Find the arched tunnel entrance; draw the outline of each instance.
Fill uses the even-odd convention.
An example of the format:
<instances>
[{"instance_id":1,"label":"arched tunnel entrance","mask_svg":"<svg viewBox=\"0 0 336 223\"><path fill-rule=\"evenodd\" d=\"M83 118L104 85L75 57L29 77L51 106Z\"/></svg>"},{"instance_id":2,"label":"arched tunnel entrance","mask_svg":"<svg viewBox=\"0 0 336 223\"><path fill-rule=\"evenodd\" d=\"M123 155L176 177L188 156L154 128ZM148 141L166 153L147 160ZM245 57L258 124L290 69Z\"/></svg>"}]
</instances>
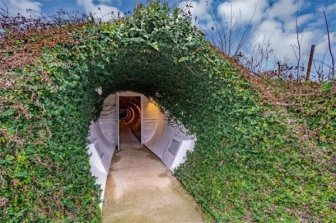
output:
<instances>
[{"instance_id":1,"label":"arched tunnel entrance","mask_svg":"<svg viewBox=\"0 0 336 223\"><path fill-rule=\"evenodd\" d=\"M181 124L168 122L168 111L162 112L156 102L139 93L128 91L111 94L105 98L99 118L91 123L89 138L90 146L95 149L104 169L108 170L112 156L116 149L119 148L120 143L130 143L129 138L122 138L126 135L121 133L130 131L134 137L133 142L142 144L149 148L153 153L161 159L170 170L174 170L178 166L185 161L186 153L194 148L195 137L187 134L187 130ZM99 163L97 160L91 164Z\"/></svg>"},{"instance_id":2,"label":"arched tunnel entrance","mask_svg":"<svg viewBox=\"0 0 336 223\"><path fill-rule=\"evenodd\" d=\"M90 143L89 147L91 171L96 178L97 184L101 185L102 193L103 220L118 219L122 221L139 221L134 216L146 216L150 219L156 219L156 212L161 212L159 219L167 217L166 221L176 221L180 220L191 221L202 221L202 214L196 203L175 178L172 173L179 165L185 161L187 151L193 150L195 137L188 135L182 125L173 124L168 121L168 112L162 112L157 103L142 94L130 91L113 93L105 98L99 118L91 123L89 139Z\"/></svg>"}]
</instances>

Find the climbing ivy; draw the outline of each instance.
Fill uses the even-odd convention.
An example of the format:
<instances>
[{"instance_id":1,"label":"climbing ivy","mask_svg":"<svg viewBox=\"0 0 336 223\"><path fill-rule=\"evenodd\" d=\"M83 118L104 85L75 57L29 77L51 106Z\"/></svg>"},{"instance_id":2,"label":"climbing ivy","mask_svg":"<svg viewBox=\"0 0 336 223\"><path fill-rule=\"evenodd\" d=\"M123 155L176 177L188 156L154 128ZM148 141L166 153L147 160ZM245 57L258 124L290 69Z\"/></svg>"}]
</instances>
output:
<instances>
[{"instance_id":1,"label":"climbing ivy","mask_svg":"<svg viewBox=\"0 0 336 223\"><path fill-rule=\"evenodd\" d=\"M118 91L129 90L136 91L154 99L193 134L197 135L197 142L193 153L188 154L188 160L175 172L178 178L201 206L208 221L225 222L332 222L336 217L334 209L335 193L332 159L333 154L299 140L299 136L289 122L289 116L281 109L261 100L261 96L240 69L225 59L205 40L204 35L192 25L189 16L177 9L171 10L163 3L151 1L147 7L138 6L133 15L111 23L88 21L69 33L71 39L43 49L37 61L5 72L2 76L0 130L0 216L2 221L15 222L45 222L64 221L93 222L100 221L99 190L90 174L87 154L85 149L89 122L99 114L101 103L107 95ZM94 90L102 86L103 95L98 95Z\"/></svg>"}]
</instances>

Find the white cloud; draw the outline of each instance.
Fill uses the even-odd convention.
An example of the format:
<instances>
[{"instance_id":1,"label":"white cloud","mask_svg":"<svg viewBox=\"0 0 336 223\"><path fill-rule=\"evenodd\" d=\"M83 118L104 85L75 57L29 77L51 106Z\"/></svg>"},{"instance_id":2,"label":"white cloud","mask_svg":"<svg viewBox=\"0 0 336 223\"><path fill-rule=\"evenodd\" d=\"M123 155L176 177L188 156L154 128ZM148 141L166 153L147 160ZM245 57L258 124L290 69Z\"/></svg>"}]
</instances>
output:
<instances>
[{"instance_id":1,"label":"white cloud","mask_svg":"<svg viewBox=\"0 0 336 223\"><path fill-rule=\"evenodd\" d=\"M322 13L324 10L327 14L330 13L334 13L336 10L336 2L335 2L331 4L326 6L322 6L317 9L317 11Z\"/></svg>"},{"instance_id":2,"label":"white cloud","mask_svg":"<svg viewBox=\"0 0 336 223\"><path fill-rule=\"evenodd\" d=\"M265 38L269 40L274 51L276 58L281 59L285 58L291 61L295 61L295 56L294 52L292 48L293 45L297 44L297 39L296 32L292 30L288 30L284 29L282 23L273 19L263 21L254 33L253 40L261 43ZM303 31L299 33L299 38L301 42L302 55L307 55L311 45L314 41L318 35L318 31Z\"/></svg>"},{"instance_id":3,"label":"white cloud","mask_svg":"<svg viewBox=\"0 0 336 223\"><path fill-rule=\"evenodd\" d=\"M212 21L212 17L209 11L212 1L213 0L199 0L197 1L182 1L179 5L178 7L183 10L190 10L193 19L193 23L199 27L205 30L209 30L211 27Z\"/></svg>"},{"instance_id":4,"label":"white cloud","mask_svg":"<svg viewBox=\"0 0 336 223\"><path fill-rule=\"evenodd\" d=\"M32 0L4 0L6 1L0 0L0 8L4 8L8 7L9 13L15 14L19 14L18 13L24 16L36 16L40 15L42 10L41 9L42 5L40 2Z\"/></svg>"},{"instance_id":5,"label":"white cloud","mask_svg":"<svg viewBox=\"0 0 336 223\"><path fill-rule=\"evenodd\" d=\"M104 21L114 20L115 19L119 17L123 17L124 15L118 8L110 6L103 4L94 5L93 0L77 0L77 4L82 7L83 7L86 12L91 13L95 16L95 17L100 18Z\"/></svg>"},{"instance_id":6,"label":"white cloud","mask_svg":"<svg viewBox=\"0 0 336 223\"><path fill-rule=\"evenodd\" d=\"M297 22L299 27L303 25L305 25L309 22L313 20L317 16L313 14L303 14L305 15L298 16ZM290 17L291 19L284 24L285 30L290 31L296 31L296 21L294 17Z\"/></svg>"},{"instance_id":7,"label":"white cloud","mask_svg":"<svg viewBox=\"0 0 336 223\"><path fill-rule=\"evenodd\" d=\"M260 22L263 17L264 12L268 5L268 1L266 0L232 0L230 1L226 1L223 3L219 4L218 8L217 9L218 15L222 17L226 22L230 21L231 17L231 13L233 18L233 22L237 24L238 23L242 25L249 23L253 17L253 23L257 23Z\"/></svg>"},{"instance_id":8,"label":"white cloud","mask_svg":"<svg viewBox=\"0 0 336 223\"><path fill-rule=\"evenodd\" d=\"M270 9L266 11L266 17L271 18L277 18L282 20L283 21L291 20L293 15L297 13L296 12L298 7L298 2L295 0L281 0L274 3Z\"/></svg>"},{"instance_id":9,"label":"white cloud","mask_svg":"<svg viewBox=\"0 0 336 223\"><path fill-rule=\"evenodd\" d=\"M315 52L318 54L323 55L327 50L329 55L328 37L327 34L326 34L321 37L322 41L319 42L316 46ZM332 49L335 49L336 45L336 32L332 32L331 34L330 32L330 38L332 46ZM334 50L333 53L335 56Z\"/></svg>"},{"instance_id":10,"label":"white cloud","mask_svg":"<svg viewBox=\"0 0 336 223\"><path fill-rule=\"evenodd\" d=\"M302 13L303 6L307 8L307 4L302 0L300 2L297 0L280 0L264 10L264 16L259 24L256 25L252 35L253 42L258 43L262 43L265 39L270 41L271 47L274 51L274 54L277 59L282 59L286 58L289 62L295 62L296 58L292 46L297 44L296 25L296 14L299 3ZM312 44L317 44L316 50L316 54L320 54L327 49L326 37L323 36L321 29L324 25L322 19L316 16L317 13L311 12L304 14L300 14L297 19L299 30L299 38L301 42L302 61L306 61Z\"/></svg>"},{"instance_id":11,"label":"white cloud","mask_svg":"<svg viewBox=\"0 0 336 223\"><path fill-rule=\"evenodd\" d=\"M99 0L97 1L101 4L114 4L112 3L121 4L122 2L122 0Z\"/></svg>"}]
</instances>

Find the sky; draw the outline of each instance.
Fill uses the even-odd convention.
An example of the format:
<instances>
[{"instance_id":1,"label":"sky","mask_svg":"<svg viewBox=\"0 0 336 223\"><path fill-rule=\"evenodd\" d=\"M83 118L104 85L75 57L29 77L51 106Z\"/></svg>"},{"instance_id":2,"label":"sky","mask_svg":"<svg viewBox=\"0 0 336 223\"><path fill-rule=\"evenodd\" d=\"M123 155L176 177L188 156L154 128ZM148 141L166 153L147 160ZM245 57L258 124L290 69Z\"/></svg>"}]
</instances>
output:
<instances>
[{"instance_id":1,"label":"sky","mask_svg":"<svg viewBox=\"0 0 336 223\"><path fill-rule=\"evenodd\" d=\"M227 29L230 23L235 25L235 33L234 37L238 40L247 27L251 27L245 51L248 55L253 53L253 46L257 46L258 43L269 42L274 54L276 58L288 60L290 62L295 61L295 56L293 48L297 41L296 28L296 17L298 25L299 37L301 44L303 61L307 59L311 45L316 43L315 58L322 58L327 53L328 47L327 35L324 18L322 12L325 11L329 22L330 36L334 53L336 46L336 0L229 0L206 0L182 1L174 0L174 4L182 8L192 5L189 9L194 17L194 24L206 33L210 40L212 35L216 37L212 28L215 26L214 21ZM11 13L20 13L24 15L38 15L42 13L45 15L53 15L60 9L67 11L91 12L95 13L98 17L102 17L112 11L117 12L121 15L125 12L132 11L137 3L141 2L145 3L149 0L0 0L0 8L7 7Z\"/></svg>"}]
</instances>

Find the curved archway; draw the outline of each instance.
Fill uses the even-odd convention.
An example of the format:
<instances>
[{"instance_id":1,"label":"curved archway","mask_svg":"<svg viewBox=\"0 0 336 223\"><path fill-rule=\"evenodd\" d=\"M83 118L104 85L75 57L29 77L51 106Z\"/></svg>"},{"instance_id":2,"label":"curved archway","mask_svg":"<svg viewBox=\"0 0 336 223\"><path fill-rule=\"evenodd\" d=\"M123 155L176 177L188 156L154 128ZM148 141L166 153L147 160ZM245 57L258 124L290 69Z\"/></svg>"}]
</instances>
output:
<instances>
[{"instance_id":1,"label":"curved archway","mask_svg":"<svg viewBox=\"0 0 336 223\"><path fill-rule=\"evenodd\" d=\"M132 131L135 136L140 132L142 136L138 138L138 142L146 146L163 161L170 170L176 169L185 159L187 151L191 151L194 145L195 137L188 135L188 132L183 125L168 121L169 113L160 111L159 105L142 94L128 91L109 95L104 101L102 110L98 120L92 122L89 139L97 148L98 154L102 157L108 153L107 159L103 158L106 173L110 165L110 161L116 146L123 140L118 133L118 129L120 129L120 125ZM178 151L172 152L168 152L171 142L178 142ZM104 152L104 150L112 150L112 152ZM121 115L120 112L126 113ZM119 109L119 118L118 116Z\"/></svg>"},{"instance_id":2,"label":"curved archway","mask_svg":"<svg viewBox=\"0 0 336 223\"><path fill-rule=\"evenodd\" d=\"M172 176L170 171L175 169L185 161L187 151L193 151L194 139L185 134L181 129L168 123L165 116L154 102L141 94L127 91L110 95L103 101L103 109L98 119L91 124L91 129L89 138L90 142L89 149L91 170L102 190L101 196L102 200L103 218L106 221L117 218L121 220L134 221L140 216L150 221L166 219L170 221L202 221L202 215L196 203L181 187L180 183ZM139 123L141 127L141 140L136 139ZM154 214L156 212L163 213L158 216ZM170 205L165 204L169 199ZM113 136L112 140L106 139ZM119 123L115 120L119 119Z\"/></svg>"}]
</instances>

